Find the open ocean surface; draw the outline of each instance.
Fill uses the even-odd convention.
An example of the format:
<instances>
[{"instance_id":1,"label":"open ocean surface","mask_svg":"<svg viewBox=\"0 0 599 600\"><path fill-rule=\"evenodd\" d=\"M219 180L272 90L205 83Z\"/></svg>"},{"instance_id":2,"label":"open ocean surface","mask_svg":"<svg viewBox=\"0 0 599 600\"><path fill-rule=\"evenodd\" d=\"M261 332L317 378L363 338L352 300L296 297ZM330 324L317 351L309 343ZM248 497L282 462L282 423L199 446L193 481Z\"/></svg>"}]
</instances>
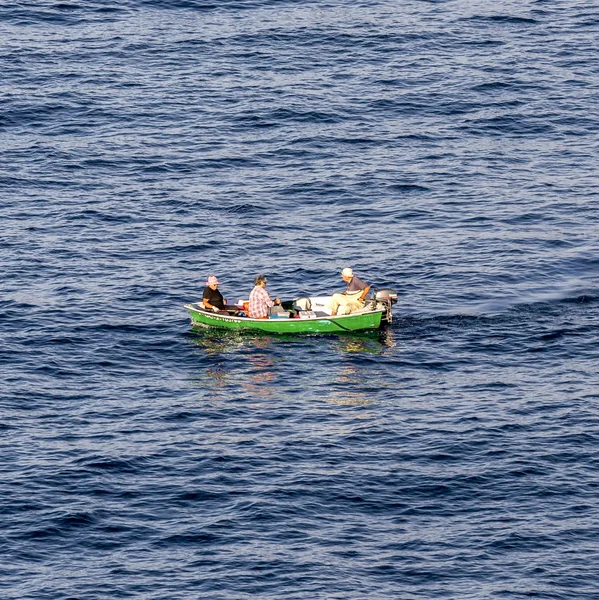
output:
<instances>
[{"instance_id":1,"label":"open ocean surface","mask_svg":"<svg viewBox=\"0 0 599 600\"><path fill-rule=\"evenodd\" d=\"M1 389L0 394L0 598L6 600L460 599L599 599L599 3L595 0L429 0L68 0L1 1L0 8ZM215 273L228 300L247 298L256 274L267 274L270 293L286 298L343 290L339 270L346 265L373 286L395 288L400 296L391 329L380 334L291 337L236 335L192 330L183 303L200 299L207 275Z\"/></svg>"}]
</instances>

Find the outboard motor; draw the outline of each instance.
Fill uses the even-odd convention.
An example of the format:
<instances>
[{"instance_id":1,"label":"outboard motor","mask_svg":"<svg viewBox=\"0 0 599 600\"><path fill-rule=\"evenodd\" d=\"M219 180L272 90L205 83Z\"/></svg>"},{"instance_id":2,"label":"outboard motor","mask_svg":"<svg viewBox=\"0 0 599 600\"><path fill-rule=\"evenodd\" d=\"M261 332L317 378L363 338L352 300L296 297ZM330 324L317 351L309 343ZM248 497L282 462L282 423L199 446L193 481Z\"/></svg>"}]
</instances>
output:
<instances>
[{"instance_id":1,"label":"outboard motor","mask_svg":"<svg viewBox=\"0 0 599 600\"><path fill-rule=\"evenodd\" d=\"M386 308L386 312L383 315L383 320L388 323L392 323L392 306L398 302L398 295L396 291L388 288L377 290L374 291L374 303L377 308Z\"/></svg>"},{"instance_id":2,"label":"outboard motor","mask_svg":"<svg viewBox=\"0 0 599 600\"><path fill-rule=\"evenodd\" d=\"M380 290L375 290L374 296L375 300L380 301L389 301L392 305L398 302L398 296L397 292L391 289L382 289Z\"/></svg>"}]
</instances>

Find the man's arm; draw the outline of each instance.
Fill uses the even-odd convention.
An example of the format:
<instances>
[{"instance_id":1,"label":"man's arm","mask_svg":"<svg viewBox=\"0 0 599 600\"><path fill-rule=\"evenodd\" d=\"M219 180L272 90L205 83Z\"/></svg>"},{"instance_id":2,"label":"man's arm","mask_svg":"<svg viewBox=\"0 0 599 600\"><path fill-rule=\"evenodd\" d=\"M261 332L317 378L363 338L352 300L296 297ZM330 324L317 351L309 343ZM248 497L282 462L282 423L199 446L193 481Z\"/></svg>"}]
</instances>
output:
<instances>
[{"instance_id":1,"label":"man's arm","mask_svg":"<svg viewBox=\"0 0 599 600\"><path fill-rule=\"evenodd\" d=\"M365 287L359 299L361 300L359 301L364 301L371 287L370 285L369 285Z\"/></svg>"},{"instance_id":2,"label":"man's arm","mask_svg":"<svg viewBox=\"0 0 599 600\"><path fill-rule=\"evenodd\" d=\"M268 307L271 307L275 305L275 302L272 300L271 299L268 292L264 289L262 289L262 292L263 298Z\"/></svg>"}]
</instances>

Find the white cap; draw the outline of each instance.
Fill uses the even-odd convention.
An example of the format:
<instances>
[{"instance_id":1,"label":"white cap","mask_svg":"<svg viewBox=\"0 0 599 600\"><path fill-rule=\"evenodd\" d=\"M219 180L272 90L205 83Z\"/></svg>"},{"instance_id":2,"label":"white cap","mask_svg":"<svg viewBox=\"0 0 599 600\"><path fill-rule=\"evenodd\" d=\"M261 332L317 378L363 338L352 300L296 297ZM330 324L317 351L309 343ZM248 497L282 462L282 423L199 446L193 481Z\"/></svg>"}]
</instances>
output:
<instances>
[{"instance_id":1,"label":"white cap","mask_svg":"<svg viewBox=\"0 0 599 600\"><path fill-rule=\"evenodd\" d=\"M353 275L353 271L351 268L347 267L342 270L342 276L348 277L352 277Z\"/></svg>"}]
</instances>

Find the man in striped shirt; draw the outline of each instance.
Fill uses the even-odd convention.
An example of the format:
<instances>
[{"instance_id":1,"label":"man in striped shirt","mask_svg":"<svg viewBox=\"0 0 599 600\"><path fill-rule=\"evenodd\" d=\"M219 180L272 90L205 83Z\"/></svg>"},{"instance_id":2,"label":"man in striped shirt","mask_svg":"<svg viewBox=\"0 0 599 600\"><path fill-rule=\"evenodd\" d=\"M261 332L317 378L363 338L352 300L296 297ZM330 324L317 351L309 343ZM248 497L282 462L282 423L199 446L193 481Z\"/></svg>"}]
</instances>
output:
<instances>
[{"instance_id":1,"label":"man in striped shirt","mask_svg":"<svg viewBox=\"0 0 599 600\"><path fill-rule=\"evenodd\" d=\"M262 319L269 317L271 307L282 304L281 303L280 299L271 300L269 295L265 288L267 281L266 277L264 275L260 275L255 278L254 284L255 286L250 294L249 301L249 317Z\"/></svg>"}]
</instances>

